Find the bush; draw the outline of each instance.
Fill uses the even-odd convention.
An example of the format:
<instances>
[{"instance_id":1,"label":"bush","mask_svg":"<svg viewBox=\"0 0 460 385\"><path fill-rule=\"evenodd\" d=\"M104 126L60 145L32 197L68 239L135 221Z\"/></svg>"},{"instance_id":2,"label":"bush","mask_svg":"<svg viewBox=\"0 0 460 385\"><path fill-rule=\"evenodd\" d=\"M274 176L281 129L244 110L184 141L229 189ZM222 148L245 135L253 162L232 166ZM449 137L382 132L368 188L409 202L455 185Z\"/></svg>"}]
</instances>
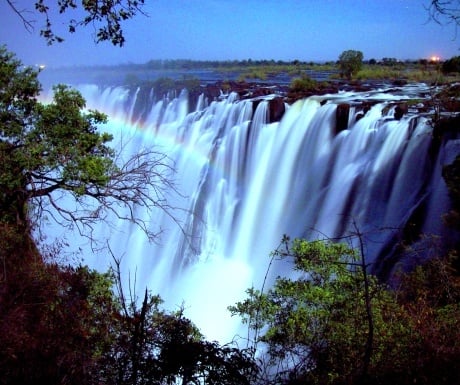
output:
<instances>
[{"instance_id":1,"label":"bush","mask_svg":"<svg viewBox=\"0 0 460 385\"><path fill-rule=\"evenodd\" d=\"M445 61L442 65L441 69L444 74L455 73L460 73L460 56L455 56L457 57L453 57L450 59Z\"/></svg>"},{"instance_id":2,"label":"bush","mask_svg":"<svg viewBox=\"0 0 460 385\"><path fill-rule=\"evenodd\" d=\"M291 83L290 87L290 91L293 92L304 92L309 91L316 88L318 84L317 82L306 75L302 75L302 77L294 79Z\"/></svg>"}]
</instances>

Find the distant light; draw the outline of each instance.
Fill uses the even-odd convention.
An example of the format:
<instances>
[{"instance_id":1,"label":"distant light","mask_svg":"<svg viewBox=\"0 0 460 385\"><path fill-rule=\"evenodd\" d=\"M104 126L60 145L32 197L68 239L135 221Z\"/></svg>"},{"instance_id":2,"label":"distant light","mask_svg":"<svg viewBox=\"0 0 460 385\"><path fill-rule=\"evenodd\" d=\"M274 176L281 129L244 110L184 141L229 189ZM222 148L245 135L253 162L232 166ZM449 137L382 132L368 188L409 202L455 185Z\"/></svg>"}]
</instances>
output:
<instances>
[{"instance_id":1,"label":"distant light","mask_svg":"<svg viewBox=\"0 0 460 385\"><path fill-rule=\"evenodd\" d=\"M433 55L432 57L431 55L430 61L433 62L439 62L441 60L439 56L435 55Z\"/></svg>"},{"instance_id":2,"label":"distant light","mask_svg":"<svg viewBox=\"0 0 460 385\"><path fill-rule=\"evenodd\" d=\"M37 64L36 67L38 67L39 72L40 71L44 70L46 66L43 64Z\"/></svg>"}]
</instances>

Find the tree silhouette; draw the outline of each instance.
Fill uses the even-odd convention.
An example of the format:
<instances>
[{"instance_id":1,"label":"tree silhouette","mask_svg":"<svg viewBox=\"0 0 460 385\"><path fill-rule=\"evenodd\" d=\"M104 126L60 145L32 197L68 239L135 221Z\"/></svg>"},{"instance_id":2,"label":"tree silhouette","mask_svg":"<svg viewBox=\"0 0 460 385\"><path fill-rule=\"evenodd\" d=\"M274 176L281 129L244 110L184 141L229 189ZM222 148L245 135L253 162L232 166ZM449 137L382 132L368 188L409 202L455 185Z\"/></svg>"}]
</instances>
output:
<instances>
[{"instance_id":1,"label":"tree silhouette","mask_svg":"<svg viewBox=\"0 0 460 385\"><path fill-rule=\"evenodd\" d=\"M460 24L460 2L457 0L431 0L427 8L431 19L440 24L453 24L455 27L455 33L457 33L457 29Z\"/></svg>"},{"instance_id":2,"label":"tree silhouette","mask_svg":"<svg viewBox=\"0 0 460 385\"><path fill-rule=\"evenodd\" d=\"M77 0L38 0L33 3L35 11L44 18L44 26L41 27L40 34L47 42L50 45L56 42L62 42L65 38L55 33L54 26L59 19L64 19L63 22L67 27L69 33L75 33L78 27L92 25L95 30L95 40L97 43L105 41L109 41L116 46L123 46L125 41L122 26L123 22L139 14L146 14L141 10L144 4L144 0L90 0L78 2ZM6 0L10 7L19 17L22 21L26 29L31 32L35 29L35 21L29 18L29 14L34 13L29 9L20 9L14 0ZM52 15L52 9L53 5L59 13L59 17ZM74 18L78 13L81 9L83 17ZM69 14L74 17L65 18Z\"/></svg>"}]
</instances>

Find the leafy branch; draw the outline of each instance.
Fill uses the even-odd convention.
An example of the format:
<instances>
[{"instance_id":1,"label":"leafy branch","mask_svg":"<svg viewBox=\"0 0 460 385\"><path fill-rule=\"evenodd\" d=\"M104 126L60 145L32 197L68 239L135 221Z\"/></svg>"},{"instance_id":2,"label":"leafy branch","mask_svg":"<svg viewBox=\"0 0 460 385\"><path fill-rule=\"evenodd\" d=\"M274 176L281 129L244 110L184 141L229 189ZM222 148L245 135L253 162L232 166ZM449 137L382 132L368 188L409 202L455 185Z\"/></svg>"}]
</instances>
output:
<instances>
[{"instance_id":1,"label":"leafy branch","mask_svg":"<svg viewBox=\"0 0 460 385\"><path fill-rule=\"evenodd\" d=\"M74 0L60 0L55 3L60 16L80 9L84 12L84 16L80 19L70 18L65 21L69 33L75 33L77 28L92 25L95 32L95 43L109 41L116 46L123 46L125 42L125 38L122 26L123 22L133 18L139 14L146 16L143 7L145 0L96 0L82 1L80 5ZM51 15L51 0L39 0L34 3L35 11L44 17L44 26L40 29L40 34L46 41L48 45L63 42L64 38L56 33L54 27L57 21ZM27 13L33 13L33 11L18 8L16 2L12 0L6 0L11 9L20 19L23 23L25 28L28 32L33 32L36 21L27 17Z\"/></svg>"}]
</instances>

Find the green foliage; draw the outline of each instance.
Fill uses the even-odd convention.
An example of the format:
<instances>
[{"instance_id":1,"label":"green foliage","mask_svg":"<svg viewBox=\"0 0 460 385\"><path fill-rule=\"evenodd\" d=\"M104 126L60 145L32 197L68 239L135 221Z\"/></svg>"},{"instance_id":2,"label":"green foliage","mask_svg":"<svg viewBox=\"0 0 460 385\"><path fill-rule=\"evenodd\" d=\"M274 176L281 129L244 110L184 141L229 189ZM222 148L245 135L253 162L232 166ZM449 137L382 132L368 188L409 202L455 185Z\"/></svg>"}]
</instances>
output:
<instances>
[{"instance_id":1,"label":"green foliage","mask_svg":"<svg viewBox=\"0 0 460 385\"><path fill-rule=\"evenodd\" d=\"M96 190L107 185L111 174L116 168L113 161L114 151L106 144L113 138L109 135L97 133L97 125L106 122L106 117L97 111L81 112L86 103L78 92L62 85L54 88L54 100L46 105L39 103L37 99L40 89L36 73L29 68L24 68L3 46L0 50L0 89L2 90L0 98L0 156L2 163L0 174L0 206L2 210L2 220L6 221L27 220L26 205L31 200L49 195L56 189L67 190L77 195Z\"/></svg>"},{"instance_id":2,"label":"green foliage","mask_svg":"<svg viewBox=\"0 0 460 385\"><path fill-rule=\"evenodd\" d=\"M339 66L342 77L343 76L350 80L353 76L355 74L361 69L363 62L363 54L361 51L353 50L347 50L343 51L339 57Z\"/></svg>"},{"instance_id":3,"label":"green foliage","mask_svg":"<svg viewBox=\"0 0 460 385\"><path fill-rule=\"evenodd\" d=\"M414 68L399 62L396 64L384 64L386 63L375 65L363 65L361 69L352 77L358 80L401 80L417 82L442 83L443 79L440 79L440 74L435 68L427 67L422 69Z\"/></svg>"},{"instance_id":4,"label":"green foliage","mask_svg":"<svg viewBox=\"0 0 460 385\"><path fill-rule=\"evenodd\" d=\"M396 342L405 339L406 329L395 322L401 312L399 308L394 302L390 293L371 276L365 280L359 267L360 258L354 250L345 245L319 241L311 242L295 239L288 253L280 254L283 258L292 257L297 278L293 279L278 277L274 286L266 294L251 288L248 292L250 298L230 308L232 313L241 315L250 328L261 334L256 341L266 345L272 367L282 367L274 379L275 382L295 379L319 384L340 383L359 379L362 374L368 334L370 330L366 310L365 281L370 287L374 330L373 353L371 362L370 373L377 371L382 359L397 358ZM395 369L400 367L395 363Z\"/></svg>"},{"instance_id":5,"label":"green foliage","mask_svg":"<svg viewBox=\"0 0 460 385\"><path fill-rule=\"evenodd\" d=\"M364 66L355 74L355 78L359 80L374 79L399 79L405 76L404 72L399 69L393 67L374 65L370 66Z\"/></svg>"},{"instance_id":6,"label":"green foliage","mask_svg":"<svg viewBox=\"0 0 460 385\"><path fill-rule=\"evenodd\" d=\"M360 255L353 249L345 245L319 241L294 240L292 244L285 242L285 251L276 250L273 257L292 258L294 265L294 278L278 277L273 287L266 292L249 289L247 299L229 308L233 314L238 314L254 333L256 344L264 346L267 356L268 373L275 373L262 379L266 383L348 384L354 383L369 384L443 384L458 384L458 359L460 355L459 324L460 276L450 260L438 259L417 268L413 273L400 275L398 290L392 290L367 273ZM368 363L365 357L370 353Z\"/></svg>"},{"instance_id":7,"label":"green foliage","mask_svg":"<svg viewBox=\"0 0 460 385\"><path fill-rule=\"evenodd\" d=\"M419 384L455 384L460 383L460 365L458 359L460 355L460 277L458 267L458 257L456 253L451 253L445 257L435 258L422 265L417 266L414 271L401 277L400 285L397 291L398 299L412 321L413 337L406 349L411 349L413 358L408 367Z\"/></svg>"},{"instance_id":8,"label":"green foliage","mask_svg":"<svg viewBox=\"0 0 460 385\"><path fill-rule=\"evenodd\" d=\"M316 81L305 75L304 75L299 78L294 79L291 83L290 87L290 91L293 92L303 92L315 89L318 85L317 81Z\"/></svg>"},{"instance_id":9,"label":"green foliage","mask_svg":"<svg viewBox=\"0 0 460 385\"><path fill-rule=\"evenodd\" d=\"M253 67L249 67L249 68L241 73L238 78L238 81L245 81L248 79L252 79L265 80L268 78L269 74L268 70L266 70L263 68Z\"/></svg>"},{"instance_id":10,"label":"green foliage","mask_svg":"<svg viewBox=\"0 0 460 385\"><path fill-rule=\"evenodd\" d=\"M174 91L178 93L182 90L186 89L190 92L197 90L199 90L200 86L200 82L198 78L184 76L182 79L175 80L168 78L162 78L158 79L154 82L154 86L155 92L159 94L159 95L168 94L168 92Z\"/></svg>"},{"instance_id":11,"label":"green foliage","mask_svg":"<svg viewBox=\"0 0 460 385\"><path fill-rule=\"evenodd\" d=\"M29 162L28 167L42 179L59 181L60 187L82 194L92 185L96 188L107 184L114 166L112 158L114 154L113 150L105 144L112 140L112 135L96 133L97 125L106 122L106 116L96 111L90 111L84 115L81 111L85 106L85 102L79 92L62 85L54 87L54 99L52 103L45 105L37 104L36 109L37 120L34 127L25 132L23 143L25 161ZM30 163L33 157L37 160L37 164ZM43 192L37 191L33 194L40 194Z\"/></svg>"}]
</instances>

